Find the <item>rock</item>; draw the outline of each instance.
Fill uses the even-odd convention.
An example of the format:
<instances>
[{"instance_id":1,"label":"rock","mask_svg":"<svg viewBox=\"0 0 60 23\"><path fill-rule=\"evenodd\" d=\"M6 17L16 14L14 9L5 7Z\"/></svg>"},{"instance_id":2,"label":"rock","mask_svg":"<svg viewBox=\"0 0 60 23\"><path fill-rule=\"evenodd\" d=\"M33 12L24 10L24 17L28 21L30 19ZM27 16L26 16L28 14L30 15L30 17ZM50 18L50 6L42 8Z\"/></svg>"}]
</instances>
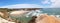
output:
<instances>
[{"instance_id":1,"label":"rock","mask_svg":"<svg viewBox=\"0 0 60 23\"><path fill-rule=\"evenodd\" d=\"M50 16L49 16L46 14L42 14L42 15L37 17L36 19L36 23L60 23L60 19L59 21L56 17Z\"/></svg>"},{"instance_id":2,"label":"rock","mask_svg":"<svg viewBox=\"0 0 60 23\"><path fill-rule=\"evenodd\" d=\"M0 23L14 23L16 22L12 22L4 19L0 17Z\"/></svg>"}]
</instances>

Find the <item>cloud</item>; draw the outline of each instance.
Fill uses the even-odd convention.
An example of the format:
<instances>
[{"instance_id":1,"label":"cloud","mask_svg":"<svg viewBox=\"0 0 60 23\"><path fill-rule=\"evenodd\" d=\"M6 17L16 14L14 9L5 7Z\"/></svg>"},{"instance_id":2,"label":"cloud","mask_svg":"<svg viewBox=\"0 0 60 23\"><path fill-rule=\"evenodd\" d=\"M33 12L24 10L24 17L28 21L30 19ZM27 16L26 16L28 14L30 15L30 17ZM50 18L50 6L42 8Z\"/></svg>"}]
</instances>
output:
<instances>
[{"instance_id":1,"label":"cloud","mask_svg":"<svg viewBox=\"0 0 60 23\"><path fill-rule=\"evenodd\" d=\"M45 1L40 2L43 4L50 4L49 0L45 0Z\"/></svg>"},{"instance_id":2,"label":"cloud","mask_svg":"<svg viewBox=\"0 0 60 23\"><path fill-rule=\"evenodd\" d=\"M46 0L42 1L42 4L52 4L46 7L50 8L48 7L53 8L59 8L60 6L60 0Z\"/></svg>"},{"instance_id":3,"label":"cloud","mask_svg":"<svg viewBox=\"0 0 60 23\"><path fill-rule=\"evenodd\" d=\"M13 5L3 6L0 8L44 8L42 6L35 4L15 4L17 5Z\"/></svg>"},{"instance_id":4,"label":"cloud","mask_svg":"<svg viewBox=\"0 0 60 23\"><path fill-rule=\"evenodd\" d=\"M60 7L60 0L51 0L52 4L51 7L57 8Z\"/></svg>"}]
</instances>

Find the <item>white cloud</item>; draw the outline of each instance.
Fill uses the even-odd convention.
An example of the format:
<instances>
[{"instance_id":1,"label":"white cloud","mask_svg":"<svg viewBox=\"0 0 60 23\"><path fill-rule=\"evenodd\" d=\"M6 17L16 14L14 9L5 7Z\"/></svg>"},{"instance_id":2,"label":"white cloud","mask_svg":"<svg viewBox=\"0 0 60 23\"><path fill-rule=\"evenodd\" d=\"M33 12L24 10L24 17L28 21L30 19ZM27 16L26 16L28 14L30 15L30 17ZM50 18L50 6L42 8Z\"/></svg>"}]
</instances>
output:
<instances>
[{"instance_id":1,"label":"white cloud","mask_svg":"<svg viewBox=\"0 0 60 23\"><path fill-rule=\"evenodd\" d=\"M51 8L57 8L60 7L60 0L45 0L45 1L42 1L42 4L52 4L49 7L51 7ZM49 1L51 1L49 2ZM47 7L48 7L48 6Z\"/></svg>"},{"instance_id":2,"label":"white cloud","mask_svg":"<svg viewBox=\"0 0 60 23\"><path fill-rule=\"evenodd\" d=\"M60 7L60 0L51 0L52 4L51 7L58 8L56 7Z\"/></svg>"},{"instance_id":3,"label":"white cloud","mask_svg":"<svg viewBox=\"0 0 60 23\"><path fill-rule=\"evenodd\" d=\"M35 4L15 4L17 5L13 5L3 6L0 8L44 8L42 6Z\"/></svg>"},{"instance_id":4,"label":"white cloud","mask_svg":"<svg viewBox=\"0 0 60 23\"><path fill-rule=\"evenodd\" d=\"M50 4L49 0L45 0L45 1L40 2L43 4Z\"/></svg>"},{"instance_id":5,"label":"white cloud","mask_svg":"<svg viewBox=\"0 0 60 23\"><path fill-rule=\"evenodd\" d=\"M56 0L51 0L51 2L56 2Z\"/></svg>"}]
</instances>

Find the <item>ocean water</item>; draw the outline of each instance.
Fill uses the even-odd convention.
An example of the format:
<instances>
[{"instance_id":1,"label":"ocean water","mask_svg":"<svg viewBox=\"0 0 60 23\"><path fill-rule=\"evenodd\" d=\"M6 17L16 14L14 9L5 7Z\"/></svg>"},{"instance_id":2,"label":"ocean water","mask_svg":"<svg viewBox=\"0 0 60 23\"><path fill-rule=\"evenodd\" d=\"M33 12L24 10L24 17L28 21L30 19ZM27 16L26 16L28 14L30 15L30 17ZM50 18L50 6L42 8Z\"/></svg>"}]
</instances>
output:
<instances>
[{"instance_id":1,"label":"ocean water","mask_svg":"<svg viewBox=\"0 0 60 23\"><path fill-rule=\"evenodd\" d=\"M56 15L60 15L60 8L44 8L42 9L43 13L47 13L51 15L52 14Z\"/></svg>"},{"instance_id":2,"label":"ocean water","mask_svg":"<svg viewBox=\"0 0 60 23\"><path fill-rule=\"evenodd\" d=\"M35 11L29 14L27 13L27 14L24 14L24 16L21 17L18 17L16 18L16 17L11 16L13 18L17 19L18 20L22 21L23 23L28 23L29 20L31 20L31 18L32 16L38 15L42 13L47 13L48 15L60 15L60 8L44 8L40 10L38 10L43 12L39 12L37 11L36 12ZM28 17L25 17L28 16ZM27 14L28 14L28 15Z\"/></svg>"}]
</instances>

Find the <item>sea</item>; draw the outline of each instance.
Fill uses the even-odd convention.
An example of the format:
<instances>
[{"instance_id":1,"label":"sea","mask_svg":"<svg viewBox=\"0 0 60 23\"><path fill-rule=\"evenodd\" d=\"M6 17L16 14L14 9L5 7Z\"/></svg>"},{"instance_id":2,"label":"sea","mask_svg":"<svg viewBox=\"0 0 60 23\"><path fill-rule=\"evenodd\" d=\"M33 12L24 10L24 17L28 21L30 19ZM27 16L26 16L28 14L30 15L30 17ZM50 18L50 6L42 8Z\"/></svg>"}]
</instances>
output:
<instances>
[{"instance_id":1,"label":"sea","mask_svg":"<svg viewBox=\"0 0 60 23\"><path fill-rule=\"evenodd\" d=\"M31 20L32 16L41 14L42 13L47 13L49 15L60 15L60 8L42 8L44 9L39 9L41 10L34 12L36 11L32 11L26 14L25 15L24 13L22 17L16 17L18 18L11 16L11 17L16 19L22 21L22 23L27 23Z\"/></svg>"}]
</instances>

